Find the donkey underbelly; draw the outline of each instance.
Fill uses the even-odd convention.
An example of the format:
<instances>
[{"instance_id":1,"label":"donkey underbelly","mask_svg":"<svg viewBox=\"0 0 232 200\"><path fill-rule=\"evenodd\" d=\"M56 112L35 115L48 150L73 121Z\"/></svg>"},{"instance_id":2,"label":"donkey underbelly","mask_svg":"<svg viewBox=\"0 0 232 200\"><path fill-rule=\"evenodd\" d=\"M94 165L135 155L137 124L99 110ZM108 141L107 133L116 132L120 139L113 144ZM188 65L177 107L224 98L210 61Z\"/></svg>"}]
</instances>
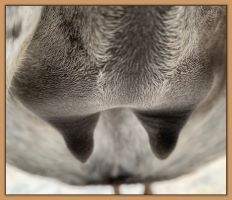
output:
<instances>
[{"instance_id":1,"label":"donkey underbelly","mask_svg":"<svg viewBox=\"0 0 232 200\"><path fill-rule=\"evenodd\" d=\"M203 112L201 107L195 111L186 125L181 132L179 141L176 148L169 158L161 161L155 157L151 150L146 132L135 116L129 109L121 108L106 111L102 113L94 134L94 151L89 160L84 164L80 162L70 153L65 144L61 135L52 127L28 111L19 104L11 99L7 101L6 140L6 156L7 162L29 172L47 176L55 177L63 181L73 184L104 184L116 182L141 182L170 179L189 172L212 160L225 153L226 147L226 105L225 90L222 90L220 95L215 101L212 108L208 108Z\"/></svg>"}]
</instances>

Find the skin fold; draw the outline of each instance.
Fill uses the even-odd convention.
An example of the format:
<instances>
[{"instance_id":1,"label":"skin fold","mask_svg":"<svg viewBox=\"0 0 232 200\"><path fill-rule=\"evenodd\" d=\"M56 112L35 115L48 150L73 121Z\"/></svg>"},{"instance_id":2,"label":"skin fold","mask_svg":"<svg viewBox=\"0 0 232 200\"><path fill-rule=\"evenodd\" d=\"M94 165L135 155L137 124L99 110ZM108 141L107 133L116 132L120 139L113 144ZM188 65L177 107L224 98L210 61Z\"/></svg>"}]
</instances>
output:
<instances>
[{"instance_id":1,"label":"skin fold","mask_svg":"<svg viewBox=\"0 0 232 200\"><path fill-rule=\"evenodd\" d=\"M147 182L174 178L189 172L214 159L225 154L226 146L226 8L222 6L48 6L30 8L39 10L33 13L34 21L26 21L23 17L18 18L19 22L11 26L7 24L7 49L20 49L12 54L7 53L7 72L9 79L7 87L7 132L6 136L7 162L30 172L47 176L51 176L72 184L97 184ZM13 24L13 7L8 6L9 22ZM22 23L29 23L31 28L24 31ZM28 16L32 16L28 9Z\"/></svg>"}]
</instances>

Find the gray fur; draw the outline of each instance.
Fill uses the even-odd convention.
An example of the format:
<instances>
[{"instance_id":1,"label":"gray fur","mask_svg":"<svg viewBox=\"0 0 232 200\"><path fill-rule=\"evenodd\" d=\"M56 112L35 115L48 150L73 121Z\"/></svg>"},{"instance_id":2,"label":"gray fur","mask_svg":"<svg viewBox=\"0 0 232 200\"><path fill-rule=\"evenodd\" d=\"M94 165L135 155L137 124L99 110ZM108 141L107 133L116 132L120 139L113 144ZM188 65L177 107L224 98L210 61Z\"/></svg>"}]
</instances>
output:
<instances>
[{"instance_id":1,"label":"gray fur","mask_svg":"<svg viewBox=\"0 0 232 200\"><path fill-rule=\"evenodd\" d=\"M188 172L217 157L225 152L226 124L225 83L226 38L225 7L221 6L209 7L185 6L123 6L111 7L95 6L91 7L78 6L74 7L44 7L38 25L15 75L11 85L12 96L7 103L7 158L8 162L31 172L56 177L64 181L75 184L100 183L108 183L115 179L120 179L125 182L144 182L172 178ZM99 112L100 116L93 135L95 143L92 154L85 164L80 163L68 150L60 134L47 121L59 129L54 120L66 120L72 117L79 119ZM156 131L163 133L160 128L152 127L152 134L147 135L145 128L148 121L140 117L136 118L134 114L146 112L159 113L169 112L168 119L175 116L176 112L190 110L191 115L185 118L182 131L178 129L175 141L181 133L175 149L172 148L168 155L174 151L166 160L161 161L154 156L151 150L159 139L159 134L154 140L150 137ZM63 134L69 134L71 129L61 127ZM161 143L158 142L158 149L152 149L160 155ZM155 121L152 117L153 122L160 122L161 113ZM173 126L165 125L168 130L173 131ZM168 121L166 116L161 122ZM85 125L86 131L91 128Z\"/></svg>"}]
</instances>

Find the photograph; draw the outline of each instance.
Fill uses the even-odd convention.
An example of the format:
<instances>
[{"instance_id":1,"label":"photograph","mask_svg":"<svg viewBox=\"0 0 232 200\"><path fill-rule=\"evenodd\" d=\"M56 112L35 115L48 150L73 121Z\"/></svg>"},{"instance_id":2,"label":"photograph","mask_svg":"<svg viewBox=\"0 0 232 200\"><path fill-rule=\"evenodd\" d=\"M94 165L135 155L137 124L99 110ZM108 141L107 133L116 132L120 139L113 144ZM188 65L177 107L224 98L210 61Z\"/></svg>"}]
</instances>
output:
<instances>
[{"instance_id":1,"label":"photograph","mask_svg":"<svg viewBox=\"0 0 232 200\"><path fill-rule=\"evenodd\" d=\"M173 195L227 195L227 14L227 5L77 5L28 5L5 5L5 176L5 195L12 195Z\"/></svg>"}]
</instances>

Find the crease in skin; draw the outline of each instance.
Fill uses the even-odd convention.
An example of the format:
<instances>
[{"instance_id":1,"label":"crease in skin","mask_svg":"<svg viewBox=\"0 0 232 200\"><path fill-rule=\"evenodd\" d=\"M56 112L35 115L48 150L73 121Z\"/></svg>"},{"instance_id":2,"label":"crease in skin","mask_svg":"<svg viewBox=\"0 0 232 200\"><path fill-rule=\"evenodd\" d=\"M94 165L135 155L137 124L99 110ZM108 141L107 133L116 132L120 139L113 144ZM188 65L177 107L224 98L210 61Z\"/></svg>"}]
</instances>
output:
<instances>
[{"instance_id":1,"label":"crease in skin","mask_svg":"<svg viewBox=\"0 0 232 200\"><path fill-rule=\"evenodd\" d=\"M182 7L129 7L114 7L109 9L105 7L98 8L94 7L70 7L66 8L55 6L53 7L44 7L40 22L28 49L27 56L21 66L20 71L15 78L13 83L15 95L40 116L52 115L60 117L60 122L52 121L51 123L60 130L68 146L81 160L85 160L92 152L93 145L92 136L97 120L90 121L90 129L84 130L85 126L78 117L78 113L84 116L86 115L81 108L92 105L92 111L101 111L122 105L137 106L152 105L156 108L166 101L169 105L173 98L175 103L181 100L189 106L194 96L199 97L195 93L200 92L192 83L197 84L195 80L210 79L205 75L209 65L204 66L198 57L201 52L197 52L196 56L186 58L185 69L170 61L181 55L179 27L183 31L185 24L187 28L185 34L190 36L188 24L180 19L184 12ZM174 148L180 131L184 123L182 118L164 118L157 116L145 120L144 115L140 117L148 133L153 152L160 158L166 158ZM90 53L102 49L112 55L102 62L92 60ZM77 115L77 120L65 119L64 115ZM182 72L185 70L185 75L180 76L177 69ZM205 93L207 88L202 86L201 93ZM101 102L102 106L98 106L96 102ZM80 132L75 134L75 127ZM86 140L84 140L84 132L86 132ZM80 146L75 148L75 142ZM106 42L99 43L105 38ZM197 45L195 50L200 50ZM176 122L176 127L171 120ZM205 71L199 71L204 67ZM88 15L89 10L93 11ZM160 123L164 125L159 127Z\"/></svg>"},{"instance_id":2,"label":"crease in skin","mask_svg":"<svg viewBox=\"0 0 232 200\"><path fill-rule=\"evenodd\" d=\"M48 109L47 115L51 110L58 115L56 119L46 118L46 113L42 118L49 122L61 133L69 149L77 159L86 162L93 151L94 145L93 136L98 120L99 113L91 115L93 111L99 112L113 108L124 107L137 108L141 106L144 110L152 109L155 104L159 102L175 107L180 100L185 99L188 106L191 99L199 96L197 92L190 95L182 93L187 92L192 92L191 87L186 87L190 77L195 77L190 86L200 85L199 89L206 95L207 91L203 90L205 83L209 82L208 77L203 81L194 75L195 71L190 71L189 66L197 70L202 67L197 60L190 59L188 56L197 52L196 58L201 59L205 54L205 49L198 46L204 45L203 38L198 29L194 29L194 23L187 24L178 24L194 16L194 7L189 8L180 7L171 11L170 17L176 16L174 25L167 17L167 24L162 22L162 16L155 15L157 26L146 26L151 32L157 30L149 40L149 33L143 33L144 29L135 26L139 18L126 23L122 23L122 17L127 9L115 9L116 13L120 11L116 17L120 22L111 24L115 15L105 13L97 14L97 9L87 17L87 24L83 23L83 27L78 26L79 32L72 33L67 27L71 24L59 23L65 27L56 28L52 31L47 29L48 41L41 41L47 38L42 34L37 34L34 41L30 42L32 45L24 59L29 58L29 63L25 62L26 67L21 65L19 76L23 74L18 80L24 82L21 86L15 85L16 90L22 93L22 97L28 96L24 104L31 100L39 102L36 106L36 111L44 112ZM152 151L160 159L167 159L175 147L180 133L188 118L190 111L181 116L176 113L171 113L167 116L150 111L152 113L135 113L148 134ZM186 68L180 68L179 72L183 72L187 76L182 80L172 74L172 69L182 60L186 61ZM63 48L51 48L61 40L61 44L66 44L64 52L70 55L61 61L56 56L63 52ZM164 38L168 27L174 28L170 33L175 38ZM177 99L175 95L179 89L171 86L179 84L182 88ZM91 106L99 107L87 113L88 117L83 111ZM184 35L178 35L180 32L179 25L187 29ZM178 41L175 47L165 46L166 42L172 43ZM128 37L127 30L131 27L139 32L132 32ZM148 41L158 41L157 45L150 51L152 45ZM207 49L211 49L211 39L210 36L207 40ZM54 22L59 22L60 18L54 14ZM167 91L173 91L172 95L165 97ZM159 42L157 35L161 37L164 47ZM41 46L46 45L37 52L35 47ZM70 37L65 38L65 42L69 41L71 43L62 43L65 35ZM43 29L43 23L49 23L45 19L39 28ZM64 117L60 113L73 116L77 117ZM168 83L171 74L174 82ZM39 42L35 41L42 35L43 39ZM181 19L181 16L189 12L190 14ZM133 44L132 35L138 42ZM144 41L138 36L147 36ZM176 52L168 53L167 50L176 50ZM72 9L68 9L66 14L70 14ZM77 101L78 97L81 103L77 106ZM55 34L58 38L50 38ZM208 69L208 61L204 73ZM59 28L64 32L60 35ZM215 59L219 56L214 52ZM136 18L136 12L131 14ZM54 49L54 54L48 54ZM177 39L182 38L181 44ZM34 85L38 90L33 91ZM156 72L163 72L157 76ZM160 86L157 82L164 82ZM79 111L83 116L78 116ZM140 13L140 17L146 13ZM47 17L51 16L48 11ZM90 95L95 92L99 94ZM99 21L96 16L100 16ZM137 51L132 51L134 47ZM75 50L79 50L77 55ZM166 50L161 52L156 50ZM29 68L33 66L33 71ZM47 94L48 99L44 98ZM209 60L210 56L205 58ZM163 74L167 75L165 79ZM56 39L55 43L52 39ZM57 47L63 46L59 44ZM77 42L80 42L78 47Z\"/></svg>"}]
</instances>

